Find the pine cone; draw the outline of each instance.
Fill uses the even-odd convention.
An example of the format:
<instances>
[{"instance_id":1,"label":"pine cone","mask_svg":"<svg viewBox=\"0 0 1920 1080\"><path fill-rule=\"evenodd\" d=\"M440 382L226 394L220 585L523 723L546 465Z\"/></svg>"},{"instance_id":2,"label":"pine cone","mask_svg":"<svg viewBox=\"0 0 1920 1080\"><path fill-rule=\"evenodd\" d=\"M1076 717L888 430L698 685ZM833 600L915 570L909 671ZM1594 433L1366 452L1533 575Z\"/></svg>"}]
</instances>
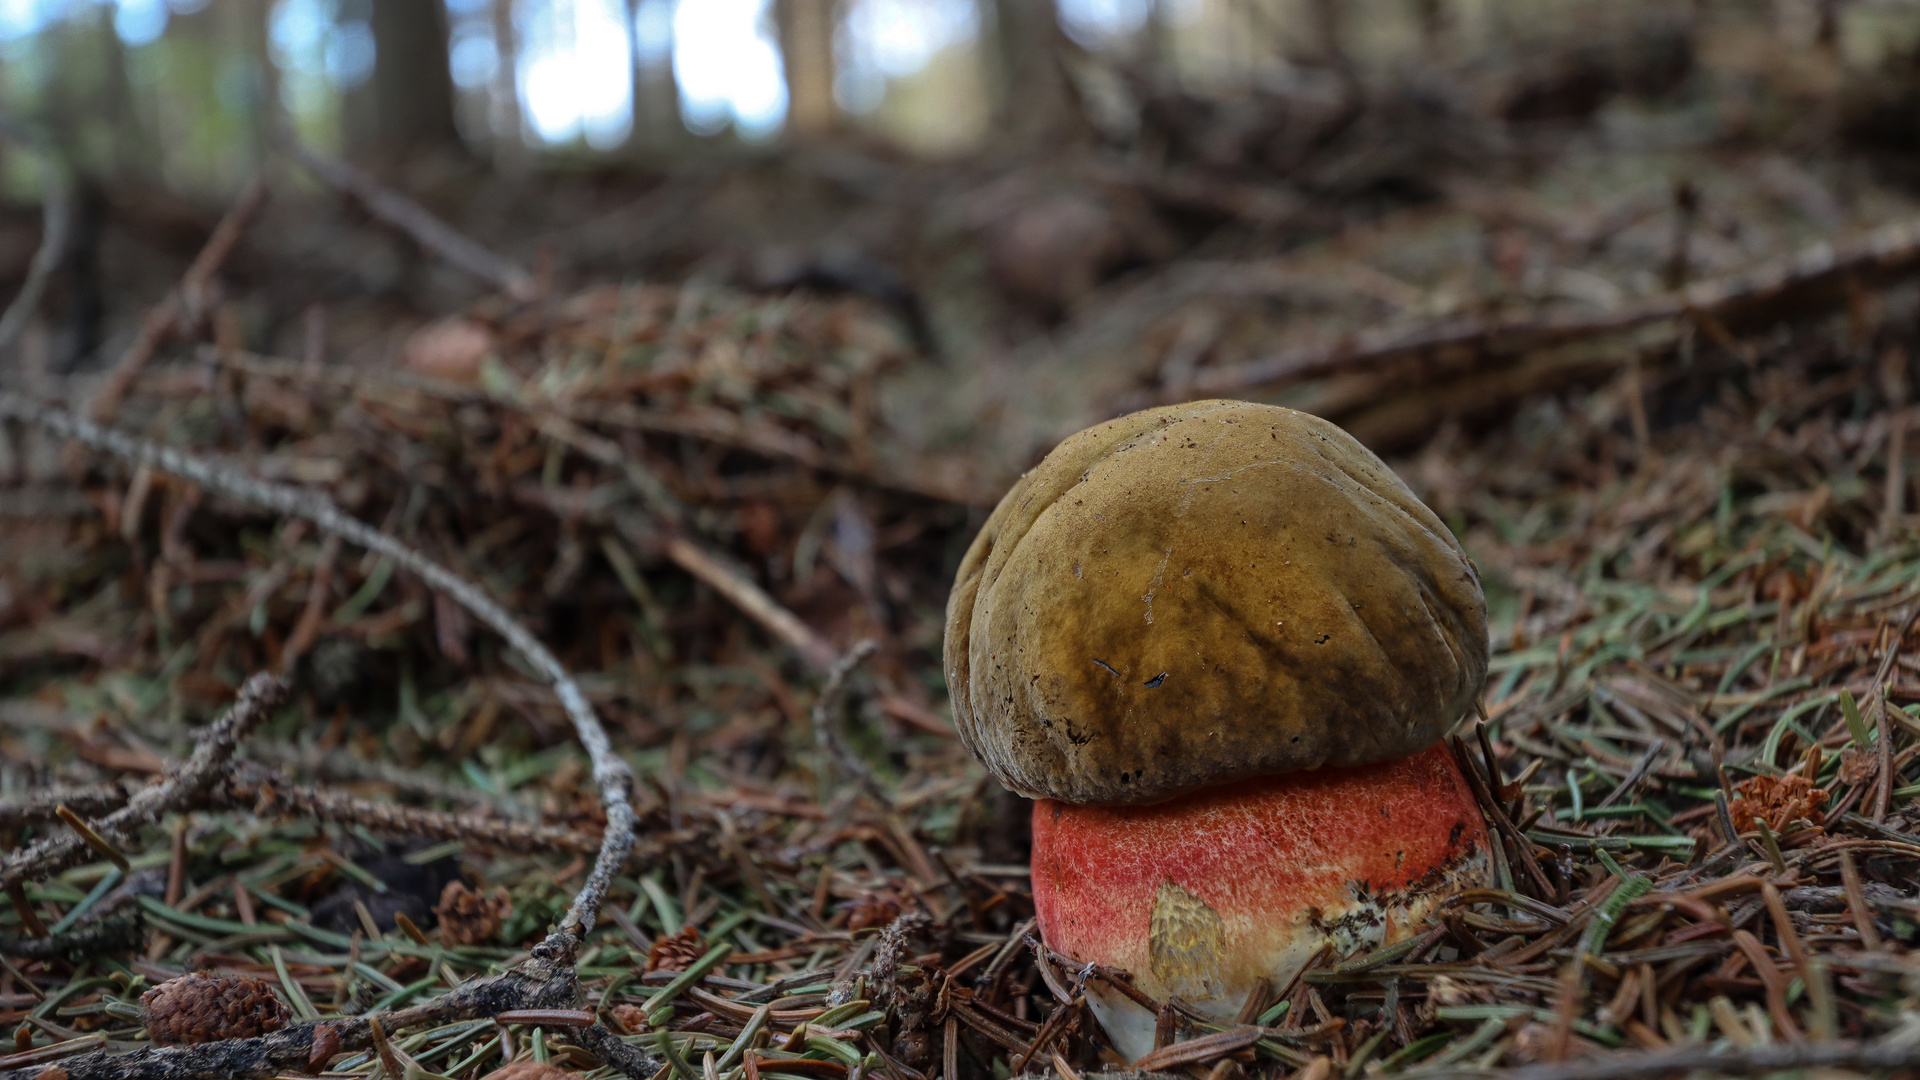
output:
<instances>
[{"instance_id":1,"label":"pine cone","mask_svg":"<svg viewBox=\"0 0 1920 1080\"><path fill-rule=\"evenodd\" d=\"M1786 834L1794 821L1804 820L1816 827L1824 825L1824 817L1819 808L1827 802L1829 793L1803 776L1789 774L1780 776L1756 776L1737 784L1730 809L1735 828L1743 833L1756 830L1756 822L1764 820L1774 834Z\"/></svg>"},{"instance_id":2,"label":"pine cone","mask_svg":"<svg viewBox=\"0 0 1920 1080\"><path fill-rule=\"evenodd\" d=\"M886 927L902 914L901 897L890 889L868 890L843 906L849 914L846 926L849 931L856 931L870 927Z\"/></svg>"},{"instance_id":3,"label":"pine cone","mask_svg":"<svg viewBox=\"0 0 1920 1080\"><path fill-rule=\"evenodd\" d=\"M444 943L453 946L479 945L491 942L514 909L505 887L496 887L491 894L484 894L471 888L461 881L455 880L447 884L435 909Z\"/></svg>"},{"instance_id":4,"label":"pine cone","mask_svg":"<svg viewBox=\"0 0 1920 1080\"><path fill-rule=\"evenodd\" d=\"M639 1034L649 1030L647 1012L639 1006L629 1003L618 1003L609 1010L621 1034Z\"/></svg>"},{"instance_id":5,"label":"pine cone","mask_svg":"<svg viewBox=\"0 0 1920 1080\"><path fill-rule=\"evenodd\" d=\"M142 1000L144 1018L152 1043L159 1046L188 1045L233 1038L254 1037L280 1029L291 1020L291 1012L266 981L251 976L204 970L173 979L144 993Z\"/></svg>"},{"instance_id":6,"label":"pine cone","mask_svg":"<svg viewBox=\"0 0 1920 1080\"><path fill-rule=\"evenodd\" d=\"M1850 787L1859 787L1875 776L1878 768L1878 755L1871 752L1864 752L1856 748L1850 748L1842 753L1838 779Z\"/></svg>"},{"instance_id":7,"label":"pine cone","mask_svg":"<svg viewBox=\"0 0 1920 1080\"><path fill-rule=\"evenodd\" d=\"M707 952L703 937L696 928L689 926L676 935L660 938L651 946L645 970L649 972L660 971L684 971Z\"/></svg>"}]
</instances>

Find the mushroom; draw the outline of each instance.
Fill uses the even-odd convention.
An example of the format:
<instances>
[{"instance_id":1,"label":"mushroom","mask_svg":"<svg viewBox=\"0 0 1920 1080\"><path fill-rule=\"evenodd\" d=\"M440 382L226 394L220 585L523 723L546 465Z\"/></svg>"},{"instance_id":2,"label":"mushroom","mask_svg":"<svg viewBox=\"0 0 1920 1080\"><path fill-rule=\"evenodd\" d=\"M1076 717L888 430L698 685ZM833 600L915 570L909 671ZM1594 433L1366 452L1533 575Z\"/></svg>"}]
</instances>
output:
<instances>
[{"instance_id":1,"label":"mushroom","mask_svg":"<svg viewBox=\"0 0 1920 1080\"><path fill-rule=\"evenodd\" d=\"M1488 665L1485 605L1476 570L1446 526L1374 455L1335 425L1296 410L1232 401L1201 401L1130 414L1067 438L1006 494L962 560L946 615L945 666L958 730L967 747L1010 789L1034 799L1032 878L1038 925L1049 946L1070 958L1123 969L1154 1000L1177 997L1198 1014L1229 1022L1257 995L1286 986L1324 945L1342 954L1412 936L1448 894L1487 882L1492 857L1485 824L1471 791L1441 740L1478 695ZM1088 997L1116 1048L1134 1059L1154 1049L1156 1016L1096 979Z\"/></svg>"}]
</instances>

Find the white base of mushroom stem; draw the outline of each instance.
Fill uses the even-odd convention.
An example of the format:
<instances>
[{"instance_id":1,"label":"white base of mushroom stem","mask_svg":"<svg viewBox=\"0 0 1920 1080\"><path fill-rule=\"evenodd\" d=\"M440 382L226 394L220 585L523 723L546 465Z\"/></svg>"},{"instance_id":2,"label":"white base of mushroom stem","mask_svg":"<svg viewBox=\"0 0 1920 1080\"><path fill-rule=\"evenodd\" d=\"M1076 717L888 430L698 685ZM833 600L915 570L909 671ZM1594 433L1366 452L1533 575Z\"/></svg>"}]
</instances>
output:
<instances>
[{"instance_id":1,"label":"white base of mushroom stem","mask_svg":"<svg viewBox=\"0 0 1920 1080\"><path fill-rule=\"evenodd\" d=\"M1086 998L1109 1041L1119 1053L1129 1061L1137 1060L1153 1050L1156 1036L1157 1016L1129 998L1094 980L1088 980Z\"/></svg>"},{"instance_id":2,"label":"white base of mushroom stem","mask_svg":"<svg viewBox=\"0 0 1920 1080\"><path fill-rule=\"evenodd\" d=\"M1158 1015L1097 979L1089 979L1086 985L1088 1002L1114 1049L1129 1061L1137 1060L1155 1049ZM1237 999L1226 997L1202 1000L1180 999L1183 1005L1221 1024L1233 1024L1245 1003L1244 995ZM1267 985L1274 987L1284 987L1291 983L1315 950L1309 950L1307 955L1293 961L1289 969L1275 972ZM1395 940L1403 940L1407 935L1398 935Z\"/></svg>"}]
</instances>

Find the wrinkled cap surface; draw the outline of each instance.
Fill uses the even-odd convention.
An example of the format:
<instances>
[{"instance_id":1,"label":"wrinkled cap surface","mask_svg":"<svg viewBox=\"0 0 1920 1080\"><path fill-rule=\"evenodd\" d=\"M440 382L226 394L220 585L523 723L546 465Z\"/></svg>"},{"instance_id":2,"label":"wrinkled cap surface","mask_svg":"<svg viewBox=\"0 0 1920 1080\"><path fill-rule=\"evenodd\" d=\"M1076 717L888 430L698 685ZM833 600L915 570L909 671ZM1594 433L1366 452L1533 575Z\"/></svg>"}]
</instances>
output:
<instances>
[{"instance_id":1,"label":"wrinkled cap surface","mask_svg":"<svg viewBox=\"0 0 1920 1080\"><path fill-rule=\"evenodd\" d=\"M1446 526L1370 451L1328 421L1289 409L1234 401L1203 401L1138 412L1080 432L1064 441L1006 494L962 561L946 615L945 666L959 734L1006 787L1029 796L1096 804L1151 803L1212 783L1324 765L1360 765L1402 757L1434 743L1471 706L1488 664L1485 605L1476 571Z\"/></svg>"}]
</instances>

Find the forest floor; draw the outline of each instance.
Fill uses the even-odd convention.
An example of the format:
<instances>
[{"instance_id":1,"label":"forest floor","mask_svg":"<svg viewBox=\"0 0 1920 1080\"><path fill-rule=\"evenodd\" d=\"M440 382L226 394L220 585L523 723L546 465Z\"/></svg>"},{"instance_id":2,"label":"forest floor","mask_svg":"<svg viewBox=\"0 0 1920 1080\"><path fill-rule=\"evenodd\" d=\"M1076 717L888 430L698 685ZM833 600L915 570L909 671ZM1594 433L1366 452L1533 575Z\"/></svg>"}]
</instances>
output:
<instances>
[{"instance_id":1,"label":"forest floor","mask_svg":"<svg viewBox=\"0 0 1920 1080\"><path fill-rule=\"evenodd\" d=\"M15 1033L0 1076L644 1076L925 1080L1120 1069L1200 1077L1482 1073L1597 1080L1659 1072L1920 1068L1919 964L1920 506L1913 498L1920 205L1871 161L1752 144L1682 110L1574 129L1525 168L1454 171L1404 205L1363 194L1198 188L1195 173L1092 183L1098 156L1062 166L1064 190L1190 200L1310 234L1282 251L1218 240L1062 297L1028 290L992 229L894 283L795 240L801 271L753 283L690 263L642 283L599 269L584 239L689 210L667 180L614 217L582 215L570 275L528 269L362 187L351 204L295 193L238 202L181 279L120 314L106 371L61 373L44 327L1 387L0 637L0 886L0 1016ZM1027 876L1026 804L991 782L953 736L940 661L945 595L961 551L1008 482L1064 433L1129 407L1205 396L1251 396L1328 415L1380 449L1462 539L1486 580L1494 642L1483 716L1454 745L1498 837L1500 886L1461 895L1411 941L1356 956L1329 955L1224 1026L1159 1001L1175 1041L1136 1063L1117 1058L1084 1005L1087 979L1142 998L1124 973L1070 963L1036 941ZM310 306L293 271L323 234L348 263L398 244L430 285ZM1012 166L982 205L1064 212ZM73 426L72 413L218 464L210 472ZM149 991L201 969L258 980ZM632 825L599 796L632 773ZM254 1039L154 1051L193 1032Z\"/></svg>"}]
</instances>

